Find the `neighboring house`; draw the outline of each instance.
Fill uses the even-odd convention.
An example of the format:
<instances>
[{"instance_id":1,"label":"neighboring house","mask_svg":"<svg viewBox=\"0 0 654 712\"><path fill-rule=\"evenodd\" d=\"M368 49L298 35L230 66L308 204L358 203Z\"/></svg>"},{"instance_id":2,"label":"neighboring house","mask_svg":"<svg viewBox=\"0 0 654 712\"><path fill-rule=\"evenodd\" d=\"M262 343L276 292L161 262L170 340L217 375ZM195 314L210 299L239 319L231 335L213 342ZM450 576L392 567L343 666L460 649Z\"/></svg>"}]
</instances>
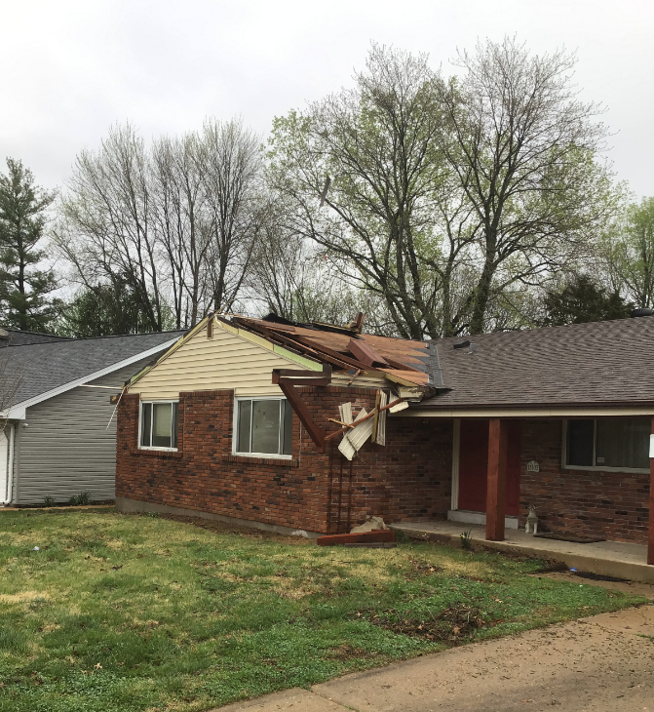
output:
<instances>
[{"instance_id":1,"label":"neighboring house","mask_svg":"<svg viewBox=\"0 0 654 712\"><path fill-rule=\"evenodd\" d=\"M116 506L123 509L193 512L255 524L321 533L345 531L368 515L380 515L390 522L434 518L486 524L488 539L503 539L505 527L523 527L529 505L535 505L542 528L556 533L646 543L648 536L650 477L649 442L654 412L654 317L419 342L365 335L355 329L295 324L278 318L210 317L129 385L119 406ZM374 412L381 396L396 412L385 419L380 414L353 429L347 427L349 402L356 418L362 408Z\"/></svg>"},{"instance_id":2,"label":"neighboring house","mask_svg":"<svg viewBox=\"0 0 654 712\"><path fill-rule=\"evenodd\" d=\"M0 438L0 505L41 505L46 497L62 503L83 492L88 492L92 501L106 501L115 497L116 416L110 398L128 380L168 349L182 336L183 332L163 333L83 339L69 339L9 330L0 330L0 392L3 396Z\"/></svg>"}]
</instances>

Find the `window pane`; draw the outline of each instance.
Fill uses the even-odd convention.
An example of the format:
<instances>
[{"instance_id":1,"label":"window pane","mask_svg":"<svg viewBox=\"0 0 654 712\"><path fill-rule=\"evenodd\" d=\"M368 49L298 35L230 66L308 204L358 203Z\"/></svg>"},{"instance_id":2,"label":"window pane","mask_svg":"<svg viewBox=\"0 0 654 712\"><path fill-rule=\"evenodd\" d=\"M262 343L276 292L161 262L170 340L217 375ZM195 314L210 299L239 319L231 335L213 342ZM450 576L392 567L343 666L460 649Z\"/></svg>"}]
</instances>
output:
<instances>
[{"instance_id":1,"label":"window pane","mask_svg":"<svg viewBox=\"0 0 654 712\"><path fill-rule=\"evenodd\" d=\"M280 407L280 400L263 400L261 401L252 401L253 412L252 423L252 452L259 453L279 453Z\"/></svg>"},{"instance_id":2,"label":"window pane","mask_svg":"<svg viewBox=\"0 0 654 712\"><path fill-rule=\"evenodd\" d=\"M237 452L250 452L250 428L251 406L251 401L238 401L238 408L237 431Z\"/></svg>"},{"instance_id":3,"label":"window pane","mask_svg":"<svg viewBox=\"0 0 654 712\"><path fill-rule=\"evenodd\" d=\"M150 442L151 420L152 404L143 402L141 412L141 446L148 447L152 444Z\"/></svg>"},{"instance_id":4,"label":"window pane","mask_svg":"<svg viewBox=\"0 0 654 712\"><path fill-rule=\"evenodd\" d=\"M290 404L286 399L281 401L282 406L283 420L282 447L282 454L288 455L292 455L292 435L293 411Z\"/></svg>"},{"instance_id":5,"label":"window pane","mask_svg":"<svg viewBox=\"0 0 654 712\"><path fill-rule=\"evenodd\" d=\"M168 403L153 403L153 425L152 446L157 447L171 447L172 404Z\"/></svg>"},{"instance_id":6,"label":"window pane","mask_svg":"<svg viewBox=\"0 0 654 712\"><path fill-rule=\"evenodd\" d=\"M650 422L648 418L612 418L608 419L597 419L596 466L639 468L647 469L649 465L648 451L649 447Z\"/></svg>"},{"instance_id":7,"label":"window pane","mask_svg":"<svg viewBox=\"0 0 654 712\"><path fill-rule=\"evenodd\" d=\"M567 465L593 466L593 444L594 420L568 420L567 445Z\"/></svg>"},{"instance_id":8,"label":"window pane","mask_svg":"<svg viewBox=\"0 0 654 712\"><path fill-rule=\"evenodd\" d=\"M177 403L173 403L172 408L173 411L172 416L172 442L171 446L174 448L177 448L177 442L178 424L179 416L178 418L179 404Z\"/></svg>"}]
</instances>

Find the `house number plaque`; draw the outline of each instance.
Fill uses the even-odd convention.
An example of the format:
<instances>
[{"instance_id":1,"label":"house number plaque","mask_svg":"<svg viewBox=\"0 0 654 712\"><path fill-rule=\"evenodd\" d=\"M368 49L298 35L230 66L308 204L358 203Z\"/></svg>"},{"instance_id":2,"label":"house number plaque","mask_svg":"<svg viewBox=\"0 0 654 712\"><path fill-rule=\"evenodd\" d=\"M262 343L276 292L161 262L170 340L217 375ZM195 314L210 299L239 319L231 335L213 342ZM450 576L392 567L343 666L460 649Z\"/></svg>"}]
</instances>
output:
<instances>
[{"instance_id":1,"label":"house number plaque","mask_svg":"<svg viewBox=\"0 0 654 712\"><path fill-rule=\"evenodd\" d=\"M539 464L537 461L533 460L527 463L526 470L528 472L539 472Z\"/></svg>"}]
</instances>

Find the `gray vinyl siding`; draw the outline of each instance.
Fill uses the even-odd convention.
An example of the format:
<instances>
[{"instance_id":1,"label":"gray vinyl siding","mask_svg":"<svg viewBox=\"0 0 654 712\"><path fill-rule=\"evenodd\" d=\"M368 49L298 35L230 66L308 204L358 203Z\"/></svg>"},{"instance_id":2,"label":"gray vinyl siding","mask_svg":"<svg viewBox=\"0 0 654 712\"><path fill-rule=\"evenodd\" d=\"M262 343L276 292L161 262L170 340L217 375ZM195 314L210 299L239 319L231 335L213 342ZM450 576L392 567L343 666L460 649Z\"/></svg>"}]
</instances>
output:
<instances>
[{"instance_id":1,"label":"gray vinyl siding","mask_svg":"<svg viewBox=\"0 0 654 712\"><path fill-rule=\"evenodd\" d=\"M20 505L41 504L45 497L53 497L56 502L65 502L82 491L89 491L92 502L115 499L116 439L116 417L111 418L115 407L108 401L114 391L101 388L91 388L80 386L27 409L25 423L17 424L15 461L14 502ZM92 385L120 386L154 358L150 357L142 361L93 381Z\"/></svg>"}]
</instances>

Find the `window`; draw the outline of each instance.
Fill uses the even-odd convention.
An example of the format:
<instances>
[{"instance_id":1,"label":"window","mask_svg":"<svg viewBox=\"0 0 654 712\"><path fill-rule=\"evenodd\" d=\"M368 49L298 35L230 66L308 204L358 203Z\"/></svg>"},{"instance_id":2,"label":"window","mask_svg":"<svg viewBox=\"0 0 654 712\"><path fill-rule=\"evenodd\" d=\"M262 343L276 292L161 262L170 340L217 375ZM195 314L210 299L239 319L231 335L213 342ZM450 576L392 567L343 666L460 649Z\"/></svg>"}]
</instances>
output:
<instances>
[{"instance_id":1,"label":"window","mask_svg":"<svg viewBox=\"0 0 654 712\"><path fill-rule=\"evenodd\" d=\"M287 400L278 398L266 399L238 399L236 405L235 440L235 452L242 454L257 454L291 456L292 452L292 429L293 411Z\"/></svg>"},{"instance_id":2,"label":"window","mask_svg":"<svg viewBox=\"0 0 654 712\"><path fill-rule=\"evenodd\" d=\"M164 402L141 402L140 432L140 447L158 449L177 449L178 411L178 402L168 401Z\"/></svg>"},{"instance_id":3,"label":"window","mask_svg":"<svg viewBox=\"0 0 654 712\"><path fill-rule=\"evenodd\" d=\"M569 420L566 425L564 449L565 457L565 466L570 467L629 470L634 469L649 470L649 441L651 422L650 418L606 418L593 420Z\"/></svg>"}]
</instances>

